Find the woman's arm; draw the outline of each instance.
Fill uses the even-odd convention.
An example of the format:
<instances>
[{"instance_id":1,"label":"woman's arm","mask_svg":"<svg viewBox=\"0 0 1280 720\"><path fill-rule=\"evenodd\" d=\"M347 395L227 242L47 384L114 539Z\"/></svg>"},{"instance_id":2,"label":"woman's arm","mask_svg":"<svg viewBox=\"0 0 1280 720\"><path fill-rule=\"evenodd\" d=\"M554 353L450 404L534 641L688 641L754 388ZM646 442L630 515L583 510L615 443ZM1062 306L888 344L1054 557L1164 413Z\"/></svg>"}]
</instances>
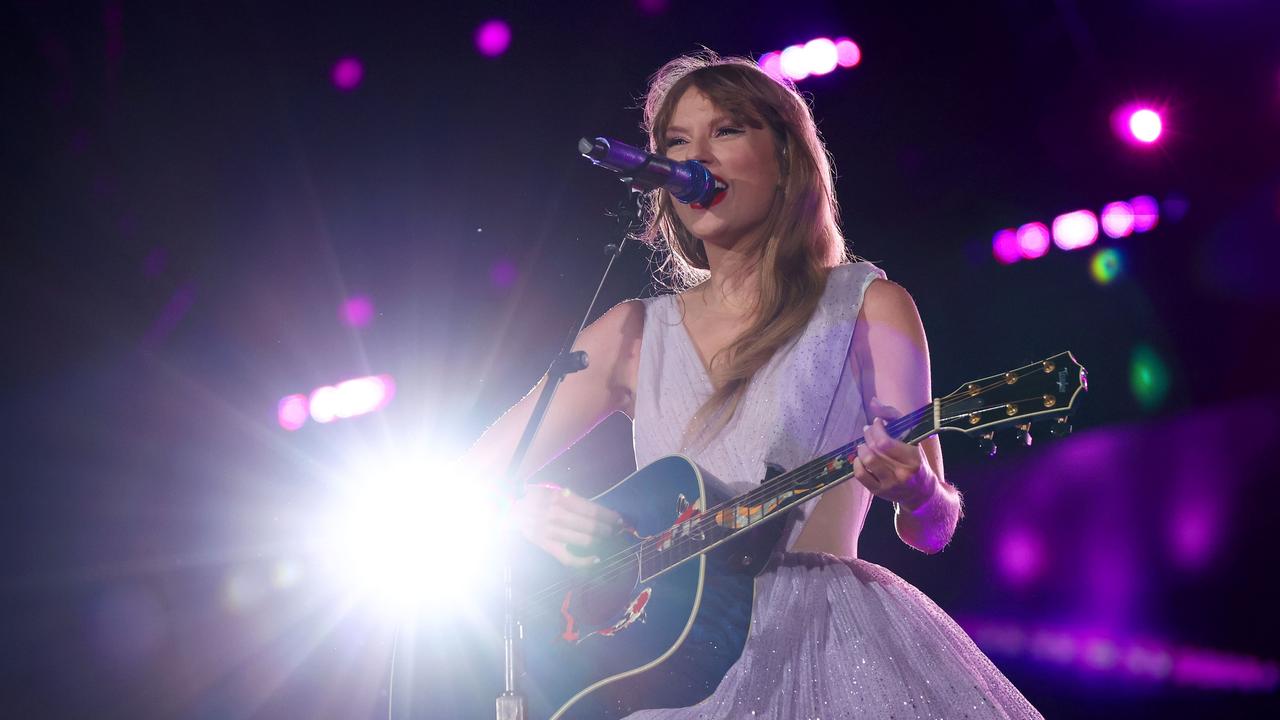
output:
<instances>
[{"instance_id":1,"label":"woman's arm","mask_svg":"<svg viewBox=\"0 0 1280 720\"><path fill-rule=\"evenodd\" d=\"M868 442L859 449L859 462L855 463L855 476L875 494L895 503L897 532L904 542L926 553L937 553L950 541L960 516L961 500L959 491L945 482L939 438L931 436L914 447L890 437L884 427L884 419L892 419L931 402L930 362L925 332L913 299L902 287L888 281L876 280L868 286L856 325L851 350L851 360L858 375L867 418L878 418L863 432Z\"/></svg>"},{"instance_id":2,"label":"woman's arm","mask_svg":"<svg viewBox=\"0 0 1280 720\"><path fill-rule=\"evenodd\" d=\"M588 352L589 366L582 371L568 375L560 386L540 429L519 470L519 479L523 481L563 452L613 412L632 413L635 383L644 318L644 307L641 301L633 300L618 304L581 332L575 349ZM462 458L466 468L482 476L499 477L506 471L541 390L548 381L544 376L533 389L488 428Z\"/></svg>"},{"instance_id":3,"label":"woman's arm","mask_svg":"<svg viewBox=\"0 0 1280 720\"><path fill-rule=\"evenodd\" d=\"M521 483L614 412L633 413L635 388L645 309L640 301L627 301L614 307L583 331L574 349L588 352L588 368L565 377L517 474ZM528 486L513 506L512 519L519 531L530 541L566 565L582 567L597 561L596 557L569 550L570 545L590 550L594 542L618 531L622 520L615 512L573 494L569 490L547 485ZM537 395L546 382L545 376L536 387L487 429L459 462L470 473L495 480L503 478L537 399Z\"/></svg>"}]
</instances>

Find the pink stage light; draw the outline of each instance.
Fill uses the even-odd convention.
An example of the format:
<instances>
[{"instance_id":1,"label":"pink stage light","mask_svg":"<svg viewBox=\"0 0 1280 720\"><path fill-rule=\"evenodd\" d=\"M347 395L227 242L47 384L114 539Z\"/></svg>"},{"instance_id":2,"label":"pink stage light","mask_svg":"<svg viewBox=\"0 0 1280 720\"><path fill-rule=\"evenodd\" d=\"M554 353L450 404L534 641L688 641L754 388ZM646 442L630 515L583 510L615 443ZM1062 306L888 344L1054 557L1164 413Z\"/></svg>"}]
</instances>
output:
<instances>
[{"instance_id":1,"label":"pink stage light","mask_svg":"<svg viewBox=\"0 0 1280 720\"><path fill-rule=\"evenodd\" d=\"M1079 210L1057 216L1052 222L1052 232L1054 243L1062 250L1073 250L1088 246L1096 242L1098 235L1098 219L1090 210Z\"/></svg>"},{"instance_id":2,"label":"pink stage light","mask_svg":"<svg viewBox=\"0 0 1280 720\"><path fill-rule=\"evenodd\" d=\"M794 81L804 80L810 74L808 56L803 46L799 45L792 45L781 52L780 66L784 75Z\"/></svg>"},{"instance_id":3,"label":"pink stage light","mask_svg":"<svg viewBox=\"0 0 1280 720\"><path fill-rule=\"evenodd\" d=\"M343 91L350 91L358 87L363 77L363 67L359 60L353 57L346 57L338 60L333 67L331 75L332 81L337 88Z\"/></svg>"},{"instance_id":4,"label":"pink stage light","mask_svg":"<svg viewBox=\"0 0 1280 720\"><path fill-rule=\"evenodd\" d=\"M1128 120L1128 129L1133 138L1142 143L1154 143L1162 135L1163 123L1161 117L1156 111L1148 108L1142 108L1131 113Z\"/></svg>"},{"instance_id":5,"label":"pink stage light","mask_svg":"<svg viewBox=\"0 0 1280 720\"><path fill-rule=\"evenodd\" d=\"M838 65L838 55L836 47L833 41L827 38L817 38L808 42L804 46L804 50L808 63L808 70L811 75L820 76L832 72Z\"/></svg>"},{"instance_id":6,"label":"pink stage light","mask_svg":"<svg viewBox=\"0 0 1280 720\"><path fill-rule=\"evenodd\" d=\"M1135 146L1151 146L1159 140L1163 133L1164 121L1160 110L1150 104L1141 102L1132 102L1121 105L1114 110L1111 116L1112 129L1121 139Z\"/></svg>"},{"instance_id":7,"label":"pink stage light","mask_svg":"<svg viewBox=\"0 0 1280 720\"><path fill-rule=\"evenodd\" d=\"M1020 252L1024 259L1036 259L1047 253L1051 240L1050 230L1042 223L1032 222L1018 228L1016 235Z\"/></svg>"},{"instance_id":8,"label":"pink stage light","mask_svg":"<svg viewBox=\"0 0 1280 720\"><path fill-rule=\"evenodd\" d=\"M352 296L343 303L340 309L339 316L342 323L350 327L365 327L372 321L374 314L374 304L368 296Z\"/></svg>"},{"instance_id":9,"label":"pink stage light","mask_svg":"<svg viewBox=\"0 0 1280 720\"><path fill-rule=\"evenodd\" d=\"M836 40L835 44L837 53L838 65L843 68L850 68L858 65L861 59L861 52L859 47L853 40L846 38L841 38Z\"/></svg>"},{"instance_id":10,"label":"pink stage light","mask_svg":"<svg viewBox=\"0 0 1280 720\"><path fill-rule=\"evenodd\" d=\"M286 430L294 431L302 427L306 422L308 415L308 405L307 396L300 394L294 394L283 397L278 403L277 410L277 419L280 426Z\"/></svg>"},{"instance_id":11,"label":"pink stage light","mask_svg":"<svg viewBox=\"0 0 1280 720\"><path fill-rule=\"evenodd\" d=\"M477 50L482 54L489 57L498 57L506 52L510 44L512 37L510 26L505 22L499 19L492 19L481 24L476 30L474 39Z\"/></svg>"},{"instance_id":12,"label":"pink stage light","mask_svg":"<svg viewBox=\"0 0 1280 720\"><path fill-rule=\"evenodd\" d=\"M1134 214L1134 233L1144 233L1155 228L1159 220L1159 204L1153 196L1143 195L1132 198L1129 202Z\"/></svg>"},{"instance_id":13,"label":"pink stage light","mask_svg":"<svg viewBox=\"0 0 1280 720\"><path fill-rule=\"evenodd\" d=\"M1013 229L1002 229L993 235L992 244L992 252L997 261L1003 264L1012 264L1022 259L1022 255L1016 233Z\"/></svg>"},{"instance_id":14,"label":"pink stage light","mask_svg":"<svg viewBox=\"0 0 1280 720\"><path fill-rule=\"evenodd\" d=\"M1103 208L1101 216L1101 226L1103 231L1109 237L1115 239L1126 237L1134 231L1134 210L1130 204L1122 201L1111 202Z\"/></svg>"},{"instance_id":15,"label":"pink stage light","mask_svg":"<svg viewBox=\"0 0 1280 720\"><path fill-rule=\"evenodd\" d=\"M781 82L785 76L781 68L781 53L776 51L766 53L759 58L757 62L758 66L767 74L771 77Z\"/></svg>"},{"instance_id":16,"label":"pink stage light","mask_svg":"<svg viewBox=\"0 0 1280 720\"><path fill-rule=\"evenodd\" d=\"M325 424L335 420L349 418L374 412L386 406L395 395L395 381L390 375L383 374L350 379L333 385L319 387L311 392L309 399L301 395L289 396L281 400L278 410L278 418L282 426L292 430L305 423L305 415L309 412L311 419L318 423ZM286 425L286 406L288 411L288 423L296 427Z\"/></svg>"}]
</instances>

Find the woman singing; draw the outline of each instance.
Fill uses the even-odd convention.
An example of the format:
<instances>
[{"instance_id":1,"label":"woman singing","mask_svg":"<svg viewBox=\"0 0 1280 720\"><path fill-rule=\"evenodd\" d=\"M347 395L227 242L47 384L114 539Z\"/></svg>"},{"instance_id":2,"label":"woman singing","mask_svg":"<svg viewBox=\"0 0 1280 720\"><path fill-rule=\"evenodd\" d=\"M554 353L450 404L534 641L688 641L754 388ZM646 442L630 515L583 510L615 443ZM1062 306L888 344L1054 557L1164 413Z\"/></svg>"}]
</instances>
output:
<instances>
[{"instance_id":1,"label":"woman singing","mask_svg":"<svg viewBox=\"0 0 1280 720\"><path fill-rule=\"evenodd\" d=\"M522 468L526 478L614 412L632 418L637 465L680 452L741 493L759 484L767 462L789 469L864 435L853 470L857 482L847 482L796 508L777 554L757 580L751 627L744 650L710 697L692 707L640 711L628 717L638 720L713 718L1026 718L1040 715L936 604L885 568L857 559L857 541L873 495L894 503L898 536L922 552L937 553L949 542L961 513L960 493L945 481L940 444L935 436L911 446L889 436L883 421L931 402L930 362L922 323L910 295L868 262L849 263L838 220L831 167L809 107L793 88L766 75L749 60L705 54L675 58L653 76L644 107L650 150L677 160L699 160L728 188L706 206L679 204L662 190L649 197L646 238L663 250L677 293L618 304L583 332L578 347L591 355L590 367L566 379ZM588 565L595 560L567 551L615 533L621 519L612 511L554 486L531 486L515 508L522 533L565 565ZM534 404L531 394L487 430L468 456L498 466L511 454Z\"/></svg>"}]
</instances>

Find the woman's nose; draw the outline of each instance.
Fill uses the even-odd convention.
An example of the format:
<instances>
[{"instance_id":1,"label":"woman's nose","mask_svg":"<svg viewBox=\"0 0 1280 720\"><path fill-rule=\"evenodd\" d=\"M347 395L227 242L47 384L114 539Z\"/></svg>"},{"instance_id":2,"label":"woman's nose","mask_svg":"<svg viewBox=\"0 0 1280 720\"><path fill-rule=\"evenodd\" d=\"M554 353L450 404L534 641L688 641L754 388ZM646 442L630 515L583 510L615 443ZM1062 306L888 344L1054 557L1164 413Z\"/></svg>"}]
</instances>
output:
<instances>
[{"instance_id":1,"label":"woman's nose","mask_svg":"<svg viewBox=\"0 0 1280 720\"><path fill-rule=\"evenodd\" d=\"M709 139L693 139L690 143L686 157L689 160L696 160L705 165L713 165L716 161Z\"/></svg>"}]
</instances>

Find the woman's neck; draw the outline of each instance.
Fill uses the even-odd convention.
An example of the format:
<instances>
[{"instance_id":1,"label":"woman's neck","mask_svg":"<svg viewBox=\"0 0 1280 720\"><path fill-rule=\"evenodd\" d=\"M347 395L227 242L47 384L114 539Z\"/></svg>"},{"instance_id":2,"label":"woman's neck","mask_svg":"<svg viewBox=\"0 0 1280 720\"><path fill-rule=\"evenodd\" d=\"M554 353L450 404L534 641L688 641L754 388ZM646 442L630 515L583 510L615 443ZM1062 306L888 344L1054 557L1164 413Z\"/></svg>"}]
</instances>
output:
<instances>
[{"instance_id":1,"label":"woman's neck","mask_svg":"<svg viewBox=\"0 0 1280 720\"><path fill-rule=\"evenodd\" d=\"M738 248L723 248L707 242L704 246L711 277L697 288L697 297L706 309L719 314L742 315L753 311L758 297L759 285L757 270L758 256L749 254Z\"/></svg>"}]
</instances>

